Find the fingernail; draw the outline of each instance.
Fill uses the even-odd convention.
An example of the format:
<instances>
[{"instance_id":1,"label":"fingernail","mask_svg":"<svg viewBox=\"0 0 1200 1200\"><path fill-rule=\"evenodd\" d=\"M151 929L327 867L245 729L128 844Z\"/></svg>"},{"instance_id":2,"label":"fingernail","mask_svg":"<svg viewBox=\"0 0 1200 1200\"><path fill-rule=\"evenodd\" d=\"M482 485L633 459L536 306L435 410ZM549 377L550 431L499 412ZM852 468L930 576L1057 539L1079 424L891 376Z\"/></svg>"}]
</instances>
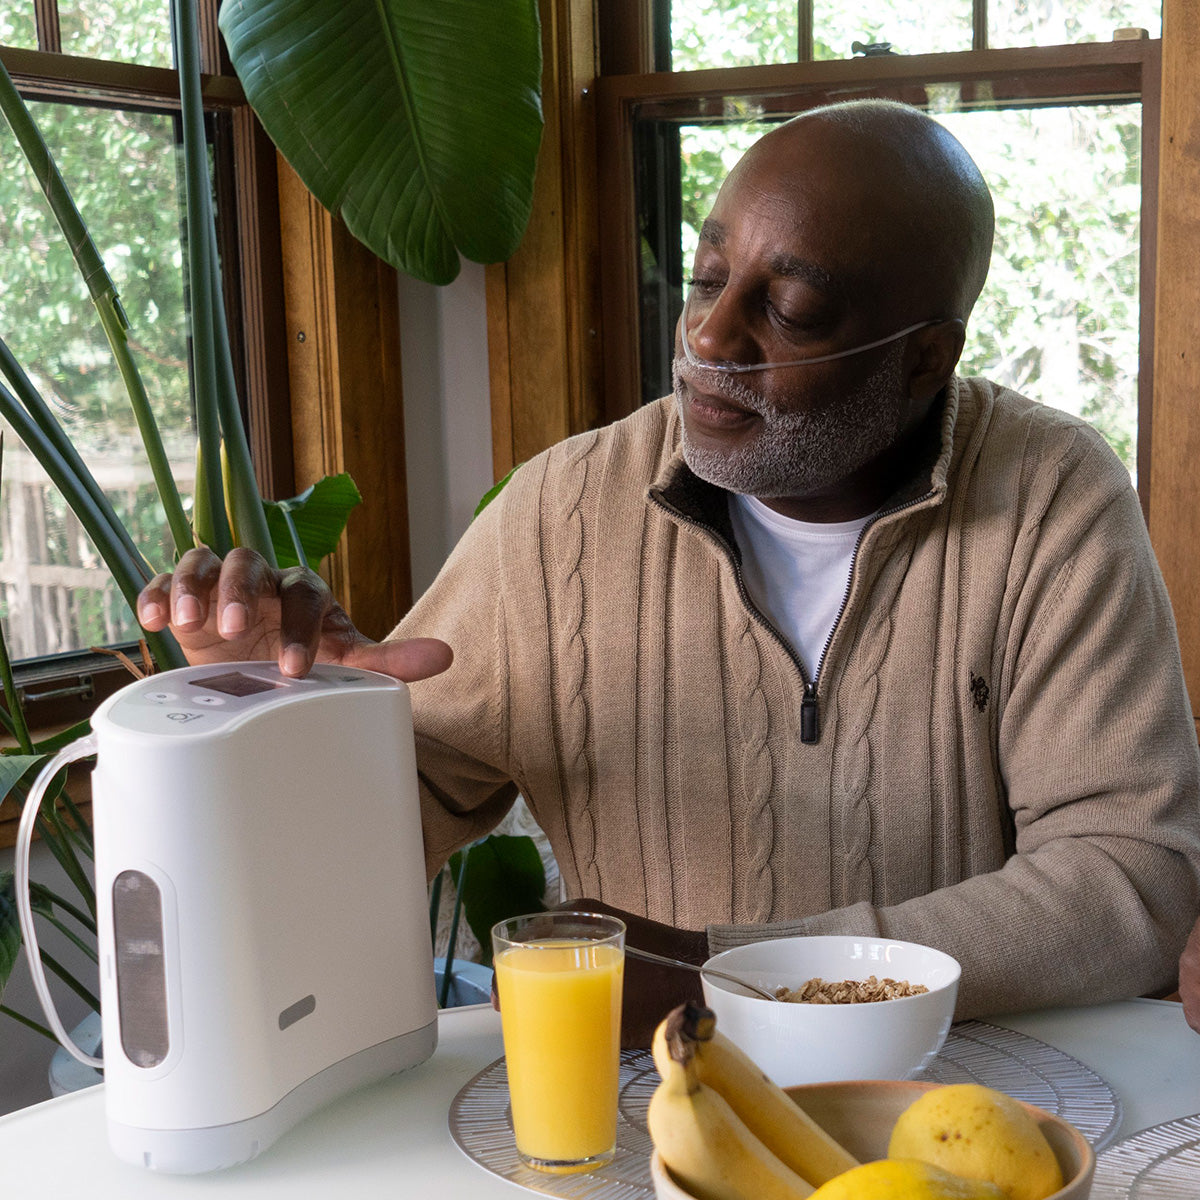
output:
<instances>
[{"instance_id":1,"label":"fingernail","mask_svg":"<svg viewBox=\"0 0 1200 1200\"><path fill-rule=\"evenodd\" d=\"M281 663L284 674L295 676L303 674L307 665L307 655L304 647L299 644L291 644L284 648L281 657Z\"/></svg>"},{"instance_id":2,"label":"fingernail","mask_svg":"<svg viewBox=\"0 0 1200 1200\"><path fill-rule=\"evenodd\" d=\"M237 602L231 602L225 606L220 615L219 624L219 631L226 636L234 635L242 632L247 628L248 612L244 604Z\"/></svg>"},{"instance_id":3,"label":"fingernail","mask_svg":"<svg viewBox=\"0 0 1200 1200\"><path fill-rule=\"evenodd\" d=\"M174 624L181 624L190 623L201 619L201 610L198 600L191 596L182 596L175 602L174 611Z\"/></svg>"},{"instance_id":4,"label":"fingernail","mask_svg":"<svg viewBox=\"0 0 1200 1200\"><path fill-rule=\"evenodd\" d=\"M160 619L164 616L164 610L162 604L155 602L146 602L140 606L139 615L139 619L143 623Z\"/></svg>"}]
</instances>

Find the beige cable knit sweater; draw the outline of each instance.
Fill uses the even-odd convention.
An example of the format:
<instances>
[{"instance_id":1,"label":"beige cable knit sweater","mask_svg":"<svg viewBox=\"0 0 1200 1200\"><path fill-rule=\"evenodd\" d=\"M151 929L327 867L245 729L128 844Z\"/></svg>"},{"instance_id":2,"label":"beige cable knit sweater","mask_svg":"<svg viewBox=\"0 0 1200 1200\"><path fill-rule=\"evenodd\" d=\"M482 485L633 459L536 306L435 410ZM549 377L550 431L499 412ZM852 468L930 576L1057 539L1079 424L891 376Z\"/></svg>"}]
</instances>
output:
<instances>
[{"instance_id":1,"label":"beige cable knit sweater","mask_svg":"<svg viewBox=\"0 0 1200 1200\"><path fill-rule=\"evenodd\" d=\"M437 580L396 632L440 636L454 646L455 664L442 676L413 685L429 865L494 825L520 788L550 840L568 889L682 928L707 928L712 949L763 936L836 932L874 934L937 945L963 963L958 1015L1111 999L1166 986L1200 899L1200 759L1183 684L1173 618L1128 474L1085 423L980 380L954 380L948 390L939 445L861 539L848 597L811 697L791 649L750 604L742 587L724 493L695 479L679 459L674 402L662 400L607 428L571 439L527 463L470 529Z\"/></svg>"}]
</instances>

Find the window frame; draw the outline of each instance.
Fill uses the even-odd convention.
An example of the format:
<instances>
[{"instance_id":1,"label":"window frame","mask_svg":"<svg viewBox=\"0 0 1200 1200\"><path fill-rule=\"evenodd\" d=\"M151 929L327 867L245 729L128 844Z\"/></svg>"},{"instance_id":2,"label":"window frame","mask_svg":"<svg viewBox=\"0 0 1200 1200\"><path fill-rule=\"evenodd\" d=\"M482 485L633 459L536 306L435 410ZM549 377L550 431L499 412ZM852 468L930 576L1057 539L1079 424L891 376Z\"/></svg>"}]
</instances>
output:
<instances>
[{"instance_id":1,"label":"window frame","mask_svg":"<svg viewBox=\"0 0 1200 1200\"><path fill-rule=\"evenodd\" d=\"M786 107L800 98L805 107L884 92L892 96L933 83L992 84L1027 104L1139 99L1142 105L1142 214L1141 218L1138 416L1138 474L1143 510L1148 513L1152 422L1154 310L1157 238L1158 140L1160 117L1161 40L1147 38L1063 46L971 51L913 56L891 55L685 72L653 72L602 76L598 82L598 128L600 205L609 218L600 229L605 343L605 416L609 421L628 414L641 402L637 261L638 230L634 188L634 120L640 108L651 107L681 119L703 118L705 106L720 105L724 98L745 98Z\"/></svg>"}]
</instances>

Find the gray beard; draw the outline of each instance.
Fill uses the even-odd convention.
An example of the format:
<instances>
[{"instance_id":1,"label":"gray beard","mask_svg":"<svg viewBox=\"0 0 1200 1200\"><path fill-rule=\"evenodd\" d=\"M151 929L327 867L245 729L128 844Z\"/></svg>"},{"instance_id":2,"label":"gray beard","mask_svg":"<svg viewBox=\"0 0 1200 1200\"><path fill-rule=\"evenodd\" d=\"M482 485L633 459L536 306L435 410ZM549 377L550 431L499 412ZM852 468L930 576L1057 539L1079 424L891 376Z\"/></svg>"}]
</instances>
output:
<instances>
[{"instance_id":1,"label":"gray beard","mask_svg":"<svg viewBox=\"0 0 1200 1200\"><path fill-rule=\"evenodd\" d=\"M690 365L682 356L674 360L672 372L677 405L681 414L685 403L680 379L703 380L704 388L758 414L762 420L756 437L730 451L698 447L691 441L685 423L681 422L682 449L687 466L701 479L726 490L764 499L807 496L825 490L873 460L894 443L901 432L904 401L902 366L906 338L890 347L879 367L856 390L820 411L779 411L770 407L762 396L738 377Z\"/></svg>"}]
</instances>

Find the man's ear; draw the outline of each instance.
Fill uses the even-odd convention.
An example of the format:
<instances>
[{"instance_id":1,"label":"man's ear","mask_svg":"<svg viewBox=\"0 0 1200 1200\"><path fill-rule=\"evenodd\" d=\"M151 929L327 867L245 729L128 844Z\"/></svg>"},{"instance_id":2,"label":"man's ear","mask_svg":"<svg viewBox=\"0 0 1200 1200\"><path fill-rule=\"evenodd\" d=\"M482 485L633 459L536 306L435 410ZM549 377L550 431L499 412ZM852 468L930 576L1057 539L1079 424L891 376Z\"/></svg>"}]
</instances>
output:
<instances>
[{"instance_id":1,"label":"man's ear","mask_svg":"<svg viewBox=\"0 0 1200 1200\"><path fill-rule=\"evenodd\" d=\"M911 337L910 347L915 353L915 360L909 376L908 387L910 399L918 405L926 404L943 389L952 375L961 355L965 341L965 323L960 319L951 319L917 331Z\"/></svg>"}]
</instances>

